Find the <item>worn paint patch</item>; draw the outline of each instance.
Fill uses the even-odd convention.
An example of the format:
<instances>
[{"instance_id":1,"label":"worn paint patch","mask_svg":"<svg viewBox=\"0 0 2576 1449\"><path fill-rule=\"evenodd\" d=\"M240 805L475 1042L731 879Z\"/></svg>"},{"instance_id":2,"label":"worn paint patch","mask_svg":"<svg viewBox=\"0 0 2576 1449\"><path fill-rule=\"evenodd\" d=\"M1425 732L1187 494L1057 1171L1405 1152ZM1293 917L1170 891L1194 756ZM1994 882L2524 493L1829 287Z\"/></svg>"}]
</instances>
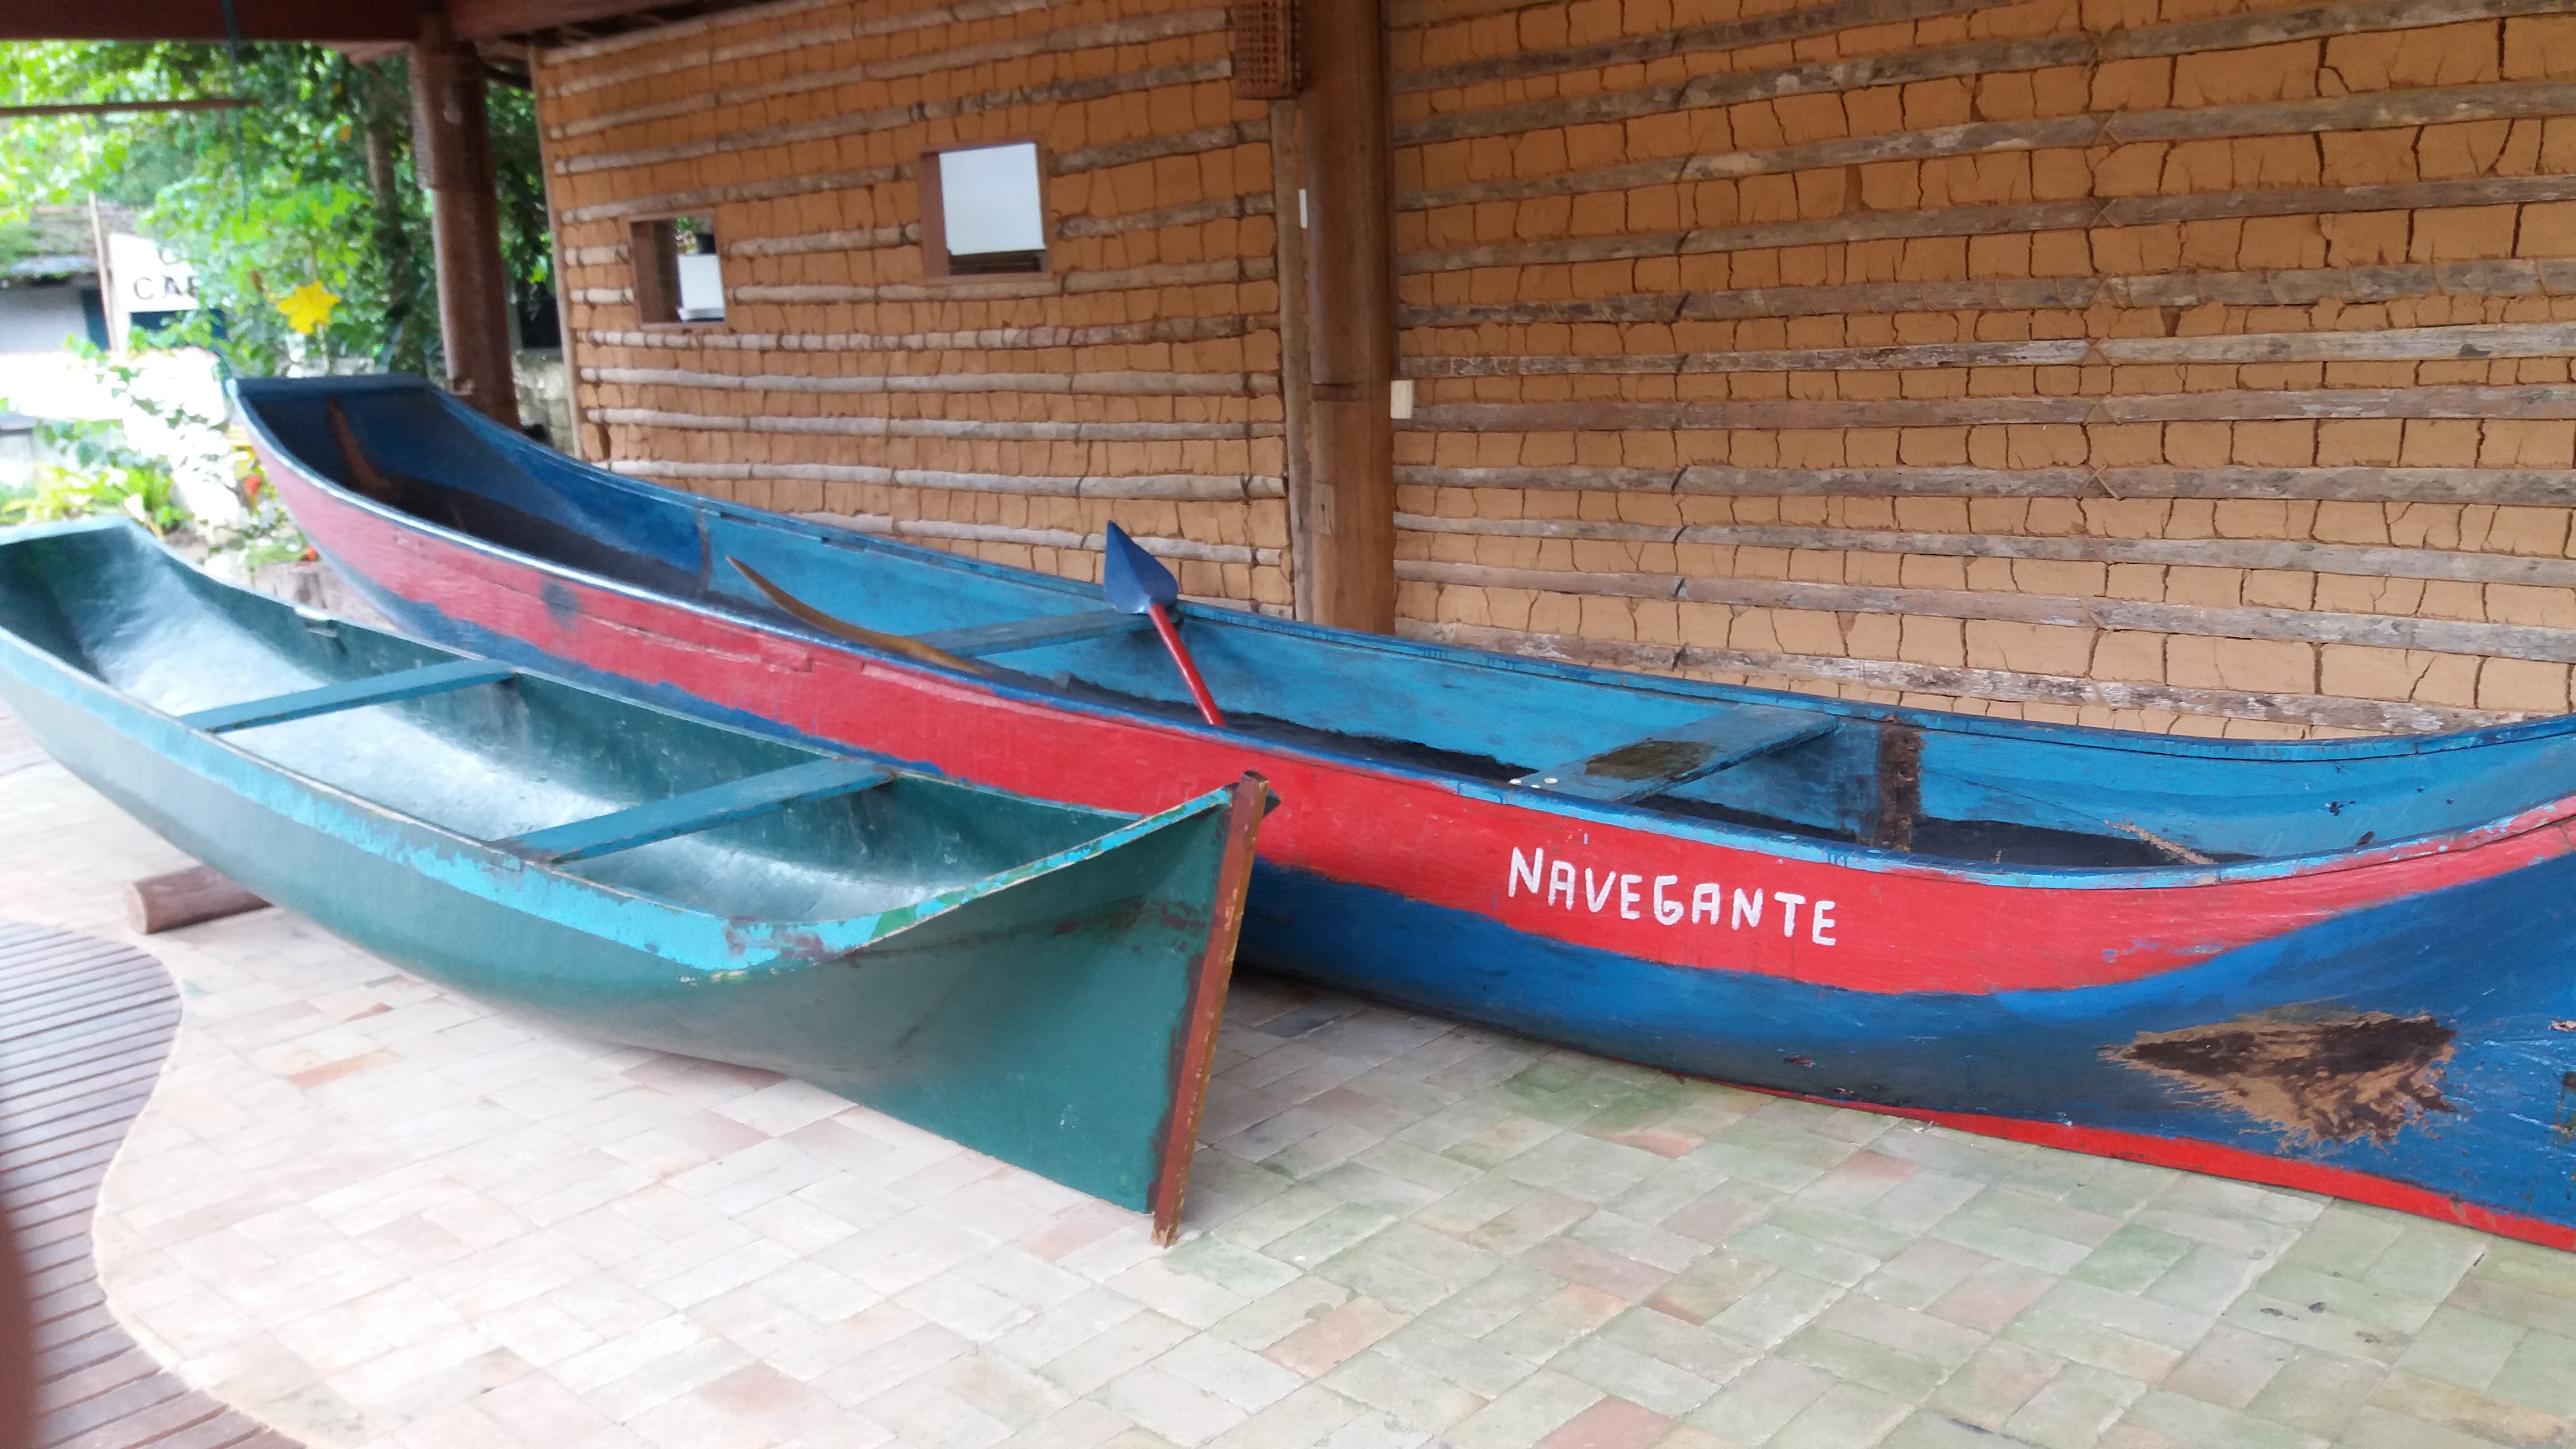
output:
<instances>
[{"instance_id":1,"label":"worn paint patch","mask_svg":"<svg viewBox=\"0 0 2576 1449\"><path fill-rule=\"evenodd\" d=\"M2456 1111L2441 1093L2442 1066L2451 1058L2456 1033L2427 1015L2405 1017L2374 1012L2299 1020L2256 1018L2158 1033L2145 1033L2107 1055L2172 1080L2301 1136L2340 1142L2366 1136L2385 1143L2421 1113Z\"/></svg>"}]
</instances>

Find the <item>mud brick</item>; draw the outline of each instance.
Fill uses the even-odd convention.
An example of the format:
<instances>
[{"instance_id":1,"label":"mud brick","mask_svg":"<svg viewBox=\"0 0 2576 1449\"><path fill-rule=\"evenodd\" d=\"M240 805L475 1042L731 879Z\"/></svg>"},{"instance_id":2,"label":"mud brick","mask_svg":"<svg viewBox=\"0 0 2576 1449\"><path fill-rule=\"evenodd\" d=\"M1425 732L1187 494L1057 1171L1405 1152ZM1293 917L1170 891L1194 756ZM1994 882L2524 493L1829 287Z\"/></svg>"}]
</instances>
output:
<instances>
[{"instance_id":1,"label":"mud brick","mask_svg":"<svg viewBox=\"0 0 2576 1449\"><path fill-rule=\"evenodd\" d=\"M1964 638L1968 666L2083 677L2094 652L2095 631L2089 629L2020 624L1986 620L1967 621Z\"/></svg>"},{"instance_id":2,"label":"mud brick","mask_svg":"<svg viewBox=\"0 0 2576 1449\"><path fill-rule=\"evenodd\" d=\"M2430 262L2499 258L2513 255L2515 227L2518 208L2511 206L2428 209L2416 213L2410 260Z\"/></svg>"},{"instance_id":3,"label":"mud brick","mask_svg":"<svg viewBox=\"0 0 2576 1449\"><path fill-rule=\"evenodd\" d=\"M2514 659L2491 658L2484 661L2479 671L2476 693L2478 708L2548 714L2564 713L2568 709L2569 667L2564 664Z\"/></svg>"},{"instance_id":4,"label":"mud brick","mask_svg":"<svg viewBox=\"0 0 2576 1449\"><path fill-rule=\"evenodd\" d=\"M2427 179L2466 178L2495 173L2514 132L2512 121L2497 119L2428 126L2417 136L2416 147L2420 174Z\"/></svg>"},{"instance_id":5,"label":"mud brick","mask_svg":"<svg viewBox=\"0 0 2576 1449\"><path fill-rule=\"evenodd\" d=\"M2476 465L2481 443L2481 424L2471 419L2422 419L2405 419L2399 461L2407 467L2468 467Z\"/></svg>"},{"instance_id":6,"label":"mud brick","mask_svg":"<svg viewBox=\"0 0 2576 1449\"><path fill-rule=\"evenodd\" d=\"M2517 254L2526 257L2576 257L2576 202L2530 204L2522 208Z\"/></svg>"},{"instance_id":7,"label":"mud brick","mask_svg":"<svg viewBox=\"0 0 2576 1449\"><path fill-rule=\"evenodd\" d=\"M2556 79L2576 77L2576 17L2562 16L2513 17L2505 22L2500 71L2505 79Z\"/></svg>"}]
</instances>

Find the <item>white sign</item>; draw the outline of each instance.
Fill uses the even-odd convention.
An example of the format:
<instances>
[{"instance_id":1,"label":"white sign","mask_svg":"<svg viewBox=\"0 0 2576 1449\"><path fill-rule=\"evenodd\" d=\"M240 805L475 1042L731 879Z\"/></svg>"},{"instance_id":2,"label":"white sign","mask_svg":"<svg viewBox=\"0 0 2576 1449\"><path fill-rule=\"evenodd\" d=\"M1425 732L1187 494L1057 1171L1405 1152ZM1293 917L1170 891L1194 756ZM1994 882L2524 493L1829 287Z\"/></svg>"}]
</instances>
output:
<instances>
[{"instance_id":1,"label":"white sign","mask_svg":"<svg viewBox=\"0 0 2576 1449\"><path fill-rule=\"evenodd\" d=\"M943 152L938 155L939 180L946 245L952 256L1044 250L1046 244L1044 211L1034 142Z\"/></svg>"},{"instance_id":2,"label":"white sign","mask_svg":"<svg viewBox=\"0 0 2576 1449\"><path fill-rule=\"evenodd\" d=\"M111 335L115 347L123 348L132 319L194 309L197 305L193 269L146 238L134 234L110 233L107 237L109 276L107 280Z\"/></svg>"}]
</instances>

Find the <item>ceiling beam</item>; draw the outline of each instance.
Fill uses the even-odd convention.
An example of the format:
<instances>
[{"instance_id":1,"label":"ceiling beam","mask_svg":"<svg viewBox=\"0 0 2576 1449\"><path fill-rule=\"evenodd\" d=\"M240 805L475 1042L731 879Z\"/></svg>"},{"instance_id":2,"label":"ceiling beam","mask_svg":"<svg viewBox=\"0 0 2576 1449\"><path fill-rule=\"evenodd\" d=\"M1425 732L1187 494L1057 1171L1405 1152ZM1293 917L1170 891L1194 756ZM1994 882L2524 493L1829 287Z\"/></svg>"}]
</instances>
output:
<instances>
[{"instance_id":1,"label":"ceiling beam","mask_svg":"<svg viewBox=\"0 0 2576 1449\"><path fill-rule=\"evenodd\" d=\"M223 0L11 0L0 8L0 39L227 41ZM329 41L410 40L419 27L418 0L233 0L241 39Z\"/></svg>"},{"instance_id":2,"label":"ceiling beam","mask_svg":"<svg viewBox=\"0 0 2576 1449\"><path fill-rule=\"evenodd\" d=\"M612 19L666 7L670 0L450 0L448 11L456 34L469 39L484 40Z\"/></svg>"},{"instance_id":3,"label":"ceiling beam","mask_svg":"<svg viewBox=\"0 0 2576 1449\"><path fill-rule=\"evenodd\" d=\"M43 39L213 41L228 40L222 0L7 0L0 4L0 42ZM421 0L233 0L242 40L295 40L334 43L411 41L428 6ZM455 33L465 39L484 40L610 20L670 7L670 0L450 0L445 7Z\"/></svg>"},{"instance_id":4,"label":"ceiling beam","mask_svg":"<svg viewBox=\"0 0 2576 1449\"><path fill-rule=\"evenodd\" d=\"M239 108L251 105L251 101L236 96L172 100L136 100L109 102L0 105L0 119L33 116L68 115L100 115L150 112L201 111Z\"/></svg>"}]
</instances>

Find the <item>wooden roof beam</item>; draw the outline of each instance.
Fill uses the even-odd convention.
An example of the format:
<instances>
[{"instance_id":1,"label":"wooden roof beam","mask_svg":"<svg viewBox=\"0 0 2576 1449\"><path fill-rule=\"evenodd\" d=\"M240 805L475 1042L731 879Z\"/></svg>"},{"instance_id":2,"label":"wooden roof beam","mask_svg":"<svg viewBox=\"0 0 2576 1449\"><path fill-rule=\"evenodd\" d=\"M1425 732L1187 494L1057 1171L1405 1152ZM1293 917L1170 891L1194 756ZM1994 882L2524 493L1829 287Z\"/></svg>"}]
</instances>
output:
<instances>
[{"instance_id":1,"label":"wooden roof beam","mask_svg":"<svg viewBox=\"0 0 2576 1449\"><path fill-rule=\"evenodd\" d=\"M222 0L12 0L0 5L0 42L45 39L221 42L229 39ZM252 41L309 41L327 43L409 43L417 36L425 14L439 7L420 0L233 0L240 39ZM445 7L453 33L464 40L485 40L649 15L671 7L665 0L452 0Z\"/></svg>"}]
</instances>

